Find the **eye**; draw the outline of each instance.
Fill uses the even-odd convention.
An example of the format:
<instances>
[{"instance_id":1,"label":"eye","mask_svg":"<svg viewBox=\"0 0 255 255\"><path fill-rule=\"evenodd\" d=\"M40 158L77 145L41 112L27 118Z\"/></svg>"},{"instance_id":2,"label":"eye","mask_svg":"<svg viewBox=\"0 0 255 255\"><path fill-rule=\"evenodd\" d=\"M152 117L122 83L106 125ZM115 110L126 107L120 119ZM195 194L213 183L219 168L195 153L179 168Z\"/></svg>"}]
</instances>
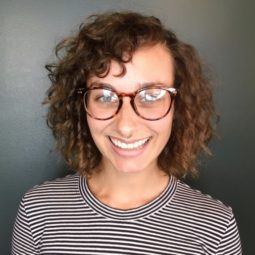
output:
<instances>
[{"instance_id":1,"label":"eye","mask_svg":"<svg viewBox=\"0 0 255 255\"><path fill-rule=\"evenodd\" d=\"M162 99L166 95L166 91L162 89L152 88L154 89L146 89L142 90L139 94L139 100L142 102L154 102Z\"/></svg>"},{"instance_id":2,"label":"eye","mask_svg":"<svg viewBox=\"0 0 255 255\"><path fill-rule=\"evenodd\" d=\"M101 89L97 90L95 90L94 94L95 93L93 97L95 102L106 103L114 103L118 101L118 96L113 92L109 90Z\"/></svg>"}]
</instances>

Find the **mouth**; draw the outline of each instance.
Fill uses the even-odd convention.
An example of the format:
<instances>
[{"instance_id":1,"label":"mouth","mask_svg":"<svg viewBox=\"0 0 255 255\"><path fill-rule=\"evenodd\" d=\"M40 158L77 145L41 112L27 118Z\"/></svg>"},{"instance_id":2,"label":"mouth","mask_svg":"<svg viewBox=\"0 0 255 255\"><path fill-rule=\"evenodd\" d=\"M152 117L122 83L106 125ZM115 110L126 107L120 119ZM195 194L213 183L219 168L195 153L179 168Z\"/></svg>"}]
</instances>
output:
<instances>
[{"instance_id":1,"label":"mouth","mask_svg":"<svg viewBox=\"0 0 255 255\"><path fill-rule=\"evenodd\" d=\"M134 141L130 142L125 142L122 140L118 139L114 137L110 137L109 135L109 139L112 145L116 148L122 150L128 151L132 151L139 150L145 147L151 139L153 137L142 138L144 139L138 139Z\"/></svg>"}]
</instances>

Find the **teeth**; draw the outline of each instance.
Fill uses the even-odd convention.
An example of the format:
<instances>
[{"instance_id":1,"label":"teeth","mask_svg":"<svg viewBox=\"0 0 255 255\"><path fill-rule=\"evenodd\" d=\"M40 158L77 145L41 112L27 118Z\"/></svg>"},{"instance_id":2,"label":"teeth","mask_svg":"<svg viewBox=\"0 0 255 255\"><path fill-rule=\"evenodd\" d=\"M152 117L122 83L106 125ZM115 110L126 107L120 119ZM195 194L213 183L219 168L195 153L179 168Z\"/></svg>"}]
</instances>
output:
<instances>
[{"instance_id":1,"label":"teeth","mask_svg":"<svg viewBox=\"0 0 255 255\"><path fill-rule=\"evenodd\" d=\"M149 139L150 138L143 139L138 141L134 143L128 143L130 144L124 143L116 139L110 138L113 144L118 147L124 149L135 149L140 147L146 143Z\"/></svg>"}]
</instances>

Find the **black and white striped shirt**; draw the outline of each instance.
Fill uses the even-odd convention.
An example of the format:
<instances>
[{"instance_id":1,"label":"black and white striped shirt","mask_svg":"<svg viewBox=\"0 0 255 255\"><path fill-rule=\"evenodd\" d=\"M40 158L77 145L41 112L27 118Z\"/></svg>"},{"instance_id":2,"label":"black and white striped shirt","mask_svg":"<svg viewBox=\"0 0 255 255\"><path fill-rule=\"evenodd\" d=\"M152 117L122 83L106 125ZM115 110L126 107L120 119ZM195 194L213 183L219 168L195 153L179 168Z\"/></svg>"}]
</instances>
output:
<instances>
[{"instance_id":1,"label":"black and white striped shirt","mask_svg":"<svg viewBox=\"0 0 255 255\"><path fill-rule=\"evenodd\" d=\"M85 178L75 174L36 186L25 194L21 202L14 227L12 245L12 255L57 254L88 254L92 255L109 254L172 254L176 255L199 254L241 254L241 247L238 230L231 208L226 206L221 202L190 188L190 187L171 176L168 186L161 195L146 205L131 210L121 210L112 208L100 202L89 190Z\"/></svg>"}]
</instances>

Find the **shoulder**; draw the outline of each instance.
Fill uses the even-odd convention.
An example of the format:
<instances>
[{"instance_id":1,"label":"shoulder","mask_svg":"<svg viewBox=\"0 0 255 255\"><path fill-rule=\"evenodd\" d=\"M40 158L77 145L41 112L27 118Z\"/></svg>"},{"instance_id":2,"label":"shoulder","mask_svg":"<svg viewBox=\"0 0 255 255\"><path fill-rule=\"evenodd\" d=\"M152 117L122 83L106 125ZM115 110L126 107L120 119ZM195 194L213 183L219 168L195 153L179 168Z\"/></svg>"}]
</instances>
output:
<instances>
[{"instance_id":1,"label":"shoulder","mask_svg":"<svg viewBox=\"0 0 255 255\"><path fill-rule=\"evenodd\" d=\"M177 182L177 187L173 201L180 210L182 210L183 214L189 215L197 218L211 221L224 223L224 225L229 223L230 219L234 217L233 216L232 208L221 201L207 194L205 194L198 190L193 188L179 180Z\"/></svg>"},{"instance_id":2,"label":"shoulder","mask_svg":"<svg viewBox=\"0 0 255 255\"><path fill-rule=\"evenodd\" d=\"M22 199L24 203L29 203L34 201L42 202L46 200L48 201L62 198L66 198L71 197L76 195L78 191L78 187L79 175L77 174L71 174L73 175L68 175L64 177L55 179L50 181L46 181L39 185L37 185L30 189L26 192Z\"/></svg>"},{"instance_id":3,"label":"shoulder","mask_svg":"<svg viewBox=\"0 0 255 255\"><path fill-rule=\"evenodd\" d=\"M220 254L241 254L241 245L238 230L232 208L221 201L207 194L205 194L198 190L192 188L188 185L180 181L177 181L177 186L175 194L172 201L172 205L175 209L171 212L175 215L175 220L177 219L181 224L181 228L190 231L201 239L205 246L214 250L214 254L219 253L216 251L221 251Z\"/></svg>"}]
</instances>

